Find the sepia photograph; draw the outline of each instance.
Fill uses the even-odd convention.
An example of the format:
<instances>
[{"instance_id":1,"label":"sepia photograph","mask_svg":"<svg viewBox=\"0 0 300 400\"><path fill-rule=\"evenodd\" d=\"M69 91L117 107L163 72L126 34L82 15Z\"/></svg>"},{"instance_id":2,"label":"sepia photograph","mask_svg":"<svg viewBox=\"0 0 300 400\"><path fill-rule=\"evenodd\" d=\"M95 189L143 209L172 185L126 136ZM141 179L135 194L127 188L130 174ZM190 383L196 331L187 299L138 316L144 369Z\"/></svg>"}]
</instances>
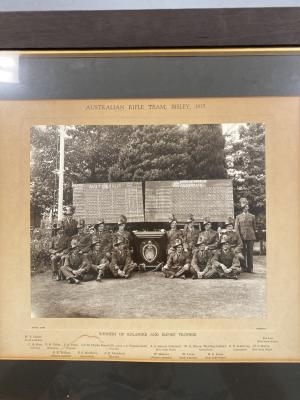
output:
<instances>
[{"instance_id":1,"label":"sepia photograph","mask_svg":"<svg viewBox=\"0 0 300 400\"><path fill-rule=\"evenodd\" d=\"M266 282L267 276L266 251L265 135L265 126L263 122L247 123L151 125L35 125L30 128L30 220L31 318L84 318L199 319L216 318L233 319L266 317Z\"/></svg>"}]
</instances>

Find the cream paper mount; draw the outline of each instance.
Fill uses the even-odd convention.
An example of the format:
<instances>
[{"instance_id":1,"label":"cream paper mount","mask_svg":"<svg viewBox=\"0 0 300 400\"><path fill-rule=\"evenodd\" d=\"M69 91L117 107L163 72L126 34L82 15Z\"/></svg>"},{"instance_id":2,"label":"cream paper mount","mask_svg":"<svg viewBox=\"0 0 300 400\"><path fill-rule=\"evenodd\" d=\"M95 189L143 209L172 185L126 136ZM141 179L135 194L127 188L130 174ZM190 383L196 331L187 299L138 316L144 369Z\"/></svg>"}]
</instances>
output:
<instances>
[{"instance_id":1,"label":"cream paper mount","mask_svg":"<svg viewBox=\"0 0 300 400\"><path fill-rule=\"evenodd\" d=\"M299 190L299 97L277 97L175 98L6 100L0 100L1 126L1 251L2 257L1 280L1 313L0 356L4 359L41 359L198 362L275 362L298 362L300 357L299 322ZM254 245L254 274L242 272L237 279L193 279L187 274L186 279L166 279L161 271L153 270L151 262L159 255L166 261L165 231L168 227L167 213L176 210L179 229L183 231L186 217L193 210L197 227L203 230L203 217L212 216L213 229L224 228L225 218L230 211L235 215L241 211L237 209L237 183L230 167L236 144L249 155L255 129L259 129L260 153L266 161L261 166L256 159L248 159L256 168L261 167L265 176L265 229L268 235L262 239L267 254L260 254L259 240ZM40 255L42 236L47 229L33 212L37 200L50 194L42 189L52 182L56 191L53 203L58 203L59 136L61 129L65 131L64 187L64 202L77 202L76 219L85 218L90 226L97 222L97 208L104 212L108 231L117 230L117 218L122 208L127 207L128 226L133 232L133 257L142 257L138 246L156 245L156 250L148 248L144 264L150 268L136 270L129 279L115 279L111 276L104 277L101 283L95 280L83 281L77 285L53 279L49 258L36 261L36 254ZM226 173L212 189L210 177L203 178L200 172L189 171L186 156L192 157L191 137L200 146L204 139L208 141L215 134L214 152L225 145ZM107 154L97 153L96 138L103 148L119 149L106 181L100 171L94 181L81 181L82 154L88 147L87 160L94 156L100 161ZM84 185L85 197L75 196L68 185L71 178L74 185ZM159 176L150 175L156 158L163 164ZM218 189L223 180L233 183L232 192ZM167 171L168 157L176 159L173 171ZM195 193L203 199L201 204L195 203ZM133 186L123 186L122 182L138 182ZM142 173L135 165L147 164ZM159 147L158 135L166 142ZM167 157L160 153L168 145ZM137 175L128 175L131 167ZM152 157L140 157L142 152ZM168 186L163 182L177 182Z\"/></svg>"}]
</instances>

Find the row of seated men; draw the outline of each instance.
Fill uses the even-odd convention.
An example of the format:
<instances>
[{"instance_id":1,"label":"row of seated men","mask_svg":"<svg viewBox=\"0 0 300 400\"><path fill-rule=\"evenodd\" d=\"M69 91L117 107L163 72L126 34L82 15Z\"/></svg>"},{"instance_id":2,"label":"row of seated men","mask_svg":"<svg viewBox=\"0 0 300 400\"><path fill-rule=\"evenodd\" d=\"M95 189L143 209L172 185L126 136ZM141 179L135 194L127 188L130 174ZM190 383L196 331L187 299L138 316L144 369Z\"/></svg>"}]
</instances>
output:
<instances>
[{"instance_id":1,"label":"row of seated men","mask_svg":"<svg viewBox=\"0 0 300 400\"><path fill-rule=\"evenodd\" d=\"M237 279L241 271L241 261L245 259L242 253L243 243L239 234L233 229L234 225L234 219L229 217L225 223L225 231L221 229L214 231L211 223L210 218L206 217L203 222L204 230L199 232L194 225L194 217L190 214L182 231L177 228L177 221L174 215L171 216L170 223L170 230L166 232L167 238L167 251L168 255L166 265L161 269L166 278L182 278L191 277L195 279L222 278Z\"/></svg>"},{"instance_id":2,"label":"row of seated men","mask_svg":"<svg viewBox=\"0 0 300 400\"><path fill-rule=\"evenodd\" d=\"M78 283L82 280L89 280L96 279L101 282L102 277L109 275L116 277L128 278L136 265L132 262L131 253L128 246L130 232L125 231L125 222L120 220L118 232L113 235L105 229L104 221L99 221L99 223L91 227L86 227L84 219L77 221L67 216L65 220L58 222L54 230L55 232L50 245L51 260L53 275L57 280L65 279L71 283Z\"/></svg>"},{"instance_id":3,"label":"row of seated men","mask_svg":"<svg viewBox=\"0 0 300 400\"><path fill-rule=\"evenodd\" d=\"M78 225L71 214L67 214L65 220L58 223L50 247L53 276L58 280L65 279L71 283L94 279L101 281L103 277L128 278L137 267L132 258L132 246L133 236L126 228L127 218L122 215L118 222L118 231L113 234L105 230L105 223L101 221L87 230L84 220L80 220ZM177 229L177 222L174 216L170 219L170 230L166 231L167 243L167 262L162 269L164 276L170 278L184 278L190 276L194 278L232 278L236 279L241 270L240 262L243 258L241 251L243 245L239 234L233 230L233 219L229 218L226 222L226 235L212 231L209 217L203 221L204 231L199 233L199 230L195 228L193 217L190 215L183 230Z\"/></svg>"}]
</instances>

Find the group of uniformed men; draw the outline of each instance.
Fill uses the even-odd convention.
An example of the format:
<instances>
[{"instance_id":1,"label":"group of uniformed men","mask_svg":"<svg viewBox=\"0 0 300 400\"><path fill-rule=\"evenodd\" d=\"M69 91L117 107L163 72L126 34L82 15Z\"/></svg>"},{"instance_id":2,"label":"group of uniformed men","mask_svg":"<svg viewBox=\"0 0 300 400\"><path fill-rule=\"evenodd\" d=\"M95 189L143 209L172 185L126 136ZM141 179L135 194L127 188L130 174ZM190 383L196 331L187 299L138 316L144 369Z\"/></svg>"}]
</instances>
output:
<instances>
[{"instance_id":1,"label":"group of uniformed men","mask_svg":"<svg viewBox=\"0 0 300 400\"><path fill-rule=\"evenodd\" d=\"M249 213L248 201L244 197L240 201L243 212L234 219L230 217L225 221L225 230L219 227L217 232L213 230L210 218L205 218L203 222L204 232L196 228L194 217L190 214L183 229L178 229L176 219L173 213L169 221L170 229L166 232L167 244L167 263L161 267L162 273L167 278L183 278L190 277L194 279L224 278L229 279L237 279L242 270L249 272L253 272L253 246L255 238L255 216ZM127 218L122 214L119 219L117 232L112 234L106 230L104 220L90 227L86 227L84 219L77 222L73 217L74 207L68 206L65 212L65 219L58 222L55 228L50 248L53 277L57 280L65 279L70 283L77 283L95 279L100 282L104 277L123 278L129 278L132 273L139 266L132 260L133 236L126 228Z\"/></svg>"}]
</instances>

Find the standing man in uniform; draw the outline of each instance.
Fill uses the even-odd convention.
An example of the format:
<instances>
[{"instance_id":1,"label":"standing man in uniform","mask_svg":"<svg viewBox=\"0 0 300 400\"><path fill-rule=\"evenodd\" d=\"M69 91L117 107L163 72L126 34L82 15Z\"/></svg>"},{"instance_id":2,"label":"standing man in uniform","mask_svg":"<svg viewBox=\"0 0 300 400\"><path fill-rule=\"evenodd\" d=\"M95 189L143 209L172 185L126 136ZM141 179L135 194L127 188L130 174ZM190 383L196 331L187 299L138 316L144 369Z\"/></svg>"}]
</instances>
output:
<instances>
[{"instance_id":1,"label":"standing man in uniform","mask_svg":"<svg viewBox=\"0 0 300 400\"><path fill-rule=\"evenodd\" d=\"M177 227L177 220L174 215L173 213L171 216L171 219L169 220L170 226L170 231L169 229L166 233L167 241L167 258L174 250L174 245L177 239L182 239L182 233Z\"/></svg>"},{"instance_id":2,"label":"standing man in uniform","mask_svg":"<svg viewBox=\"0 0 300 400\"><path fill-rule=\"evenodd\" d=\"M243 243L243 255L245 260L244 265L245 271L251 273L253 272L253 252L254 242L256 238L255 234L256 226L255 216L249 212L249 208L248 201L245 197L240 199L240 204L243 211L236 218L235 226L235 230L239 233Z\"/></svg>"},{"instance_id":3,"label":"standing man in uniform","mask_svg":"<svg viewBox=\"0 0 300 400\"><path fill-rule=\"evenodd\" d=\"M205 249L208 250L215 250L218 248L219 242L218 237L218 233L212 229L211 222L209 217L205 217L203 223L204 227L204 231L200 232L199 236L198 241L204 242L206 246Z\"/></svg>"},{"instance_id":4,"label":"standing man in uniform","mask_svg":"<svg viewBox=\"0 0 300 400\"><path fill-rule=\"evenodd\" d=\"M196 228L194 222L194 218L192 214L189 214L185 225L183 231L183 240L184 250L188 252L189 252L190 257L192 258L192 254L197 244L199 234L199 230L197 229Z\"/></svg>"},{"instance_id":5,"label":"standing man in uniform","mask_svg":"<svg viewBox=\"0 0 300 400\"><path fill-rule=\"evenodd\" d=\"M190 258L188 252L184 251L182 239L179 238L174 241L173 250L169 255L166 265L162 269L163 273L166 278L181 278L185 279L187 274L190 269Z\"/></svg>"},{"instance_id":6,"label":"standing man in uniform","mask_svg":"<svg viewBox=\"0 0 300 400\"><path fill-rule=\"evenodd\" d=\"M50 257L52 269L52 277L56 279L56 280L60 280L59 267L63 264L64 258L68 252L69 244L69 238L64 232L62 221L58 221L57 226L54 231L55 233L51 241L50 248Z\"/></svg>"},{"instance_id":7,"label":"standing man in uniform","mask_svg":"<svg viewBox=\"0 0 300 400\"><path fill-rule=\"evenodd\" d=\"M123 238L125 243L128 247L132 254L133 250L133 237L132 233L127 230L126 231L127 217L124 215L120 215L120 217L118 221L118 228L117 232L114 233L113 238L113 243L116 243L119 239L120 237Z\"/></svg>"},{"instance_id":8,"label":"standing man in uniform","mask_svg":"<svg viewBox=\"0 0 300 400\"><path fill-rule=\"evenodd\" d=\"M129 278L133 270L138 266L132 260L131 253L125 240L123 236L119 236L114 244L112 253L112 257L110 265L110 269L112 273L115 278Z\"/></svg>"},{"instance_id":9,"label":"standing man in uniform","mask_svg":"<svg viewBox=\"0 0 300 400\"><path fill-rule=\"evenodd\" d=\"M63 221L64 232L69 238L69 243L71 242L71 238L77 234L77 225L78 225L77 221L73 218L74 212L75 210L73 206L67 206L64 213L65 217L65 218Z\"/></svg>"}]
</instances>

